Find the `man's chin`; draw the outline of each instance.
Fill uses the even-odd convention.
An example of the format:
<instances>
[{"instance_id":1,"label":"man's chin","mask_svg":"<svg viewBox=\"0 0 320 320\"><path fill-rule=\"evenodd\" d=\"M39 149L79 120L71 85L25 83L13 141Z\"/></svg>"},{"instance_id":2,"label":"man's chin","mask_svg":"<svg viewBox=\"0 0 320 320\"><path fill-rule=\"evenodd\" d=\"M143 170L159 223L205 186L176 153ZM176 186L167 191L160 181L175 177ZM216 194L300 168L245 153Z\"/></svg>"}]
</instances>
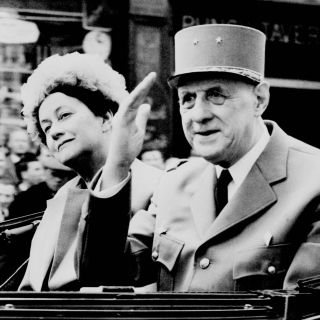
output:
<instances>
[{"instance_id":1,"label":"man's chin","mask_svg":"<svg viewBox=\"0 0 320 320\"><path fill-rule=\"evenodd\" d=\"M212 152L201 150L197 150L195 154L200 157L204 158L207 161L214 164L218 164L222 162L223 160L221 153L214 153L211 151Z\"/></svg>"},{"instance_id":2,"label":"man's chin","mask_svg":"<svg viewBox=\"0 0 320 320\"><path fill-rule=\"evenodd\" d=\"M196 154L200 156L206 158L204 159L210 158L214 158L219 157L220 153L211 146L197 145L195 145L193 149L195 153Z\"/></svg>"}]
</instances>

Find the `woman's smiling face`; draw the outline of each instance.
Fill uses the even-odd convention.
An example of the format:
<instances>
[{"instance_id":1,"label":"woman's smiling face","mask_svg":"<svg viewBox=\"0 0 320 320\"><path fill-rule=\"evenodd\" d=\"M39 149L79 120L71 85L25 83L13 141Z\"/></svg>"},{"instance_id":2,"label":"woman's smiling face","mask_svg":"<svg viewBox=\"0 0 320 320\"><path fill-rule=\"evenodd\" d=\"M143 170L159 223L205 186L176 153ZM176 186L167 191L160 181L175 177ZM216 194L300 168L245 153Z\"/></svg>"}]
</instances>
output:
<instances>
[{"instance_id":1,"label":"woman's smiling face","mask_svg":"<svg viewBox=\"0 0 320 320\"><path fill-rule=\"evenodd\" d=\"M95 115L92 112L86 105L79 100L60 92L55 92L47 97L40 106L39 111L39 121L41 128L45 135L46 139L46 144L55 157L63 164L73 168L74 161L87 161L94 157L96 153L104 150L103 141L103 132L102 128L103 122L103 118Z\"/></svg>"}]
</instances>

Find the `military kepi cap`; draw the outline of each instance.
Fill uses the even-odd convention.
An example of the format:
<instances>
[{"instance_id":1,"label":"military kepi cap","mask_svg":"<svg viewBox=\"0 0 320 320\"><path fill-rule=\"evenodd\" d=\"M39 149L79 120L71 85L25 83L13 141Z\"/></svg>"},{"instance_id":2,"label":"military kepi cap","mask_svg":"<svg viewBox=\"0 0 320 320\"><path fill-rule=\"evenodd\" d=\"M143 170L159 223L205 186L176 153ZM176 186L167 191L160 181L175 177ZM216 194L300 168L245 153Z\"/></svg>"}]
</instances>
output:
<instances>
[{"instance_id":1,"label":"military kepi cap","mask_svg":"<svg viewBox=\"0 0 320 320\"><path fill-rule=\"evenodd\" d=\"M168 80L170 87L177 87L180 78L196 73L221 72L239 75L258 83L262 81L264 77L265 53L265 48L266 38L265 34L258 30L253 28L244 26L227 24L206 24L185 28L176 33L175 38L175 72Z\"/></svg>"}]
</instances>

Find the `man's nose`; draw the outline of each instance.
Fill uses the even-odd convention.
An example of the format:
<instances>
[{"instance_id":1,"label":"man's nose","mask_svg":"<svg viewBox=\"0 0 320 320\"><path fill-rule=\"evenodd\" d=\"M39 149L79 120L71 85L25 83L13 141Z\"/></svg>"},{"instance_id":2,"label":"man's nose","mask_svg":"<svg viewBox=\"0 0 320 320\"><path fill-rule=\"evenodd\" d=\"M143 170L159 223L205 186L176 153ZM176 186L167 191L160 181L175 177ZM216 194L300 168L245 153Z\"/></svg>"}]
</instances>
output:
<instances>
[{"instance_id":1,"label":"man's nose","mask_svg":"<svg viewBox=\"0 0 320 320\"><path fill-rule=\"evenodd\" d=\"M202 97L197 97L195 101L195 103L192 109L192 120L196 122L203 122L212 118L212 113L210 108L210 104Z\"/></svg>"}]
</instances>

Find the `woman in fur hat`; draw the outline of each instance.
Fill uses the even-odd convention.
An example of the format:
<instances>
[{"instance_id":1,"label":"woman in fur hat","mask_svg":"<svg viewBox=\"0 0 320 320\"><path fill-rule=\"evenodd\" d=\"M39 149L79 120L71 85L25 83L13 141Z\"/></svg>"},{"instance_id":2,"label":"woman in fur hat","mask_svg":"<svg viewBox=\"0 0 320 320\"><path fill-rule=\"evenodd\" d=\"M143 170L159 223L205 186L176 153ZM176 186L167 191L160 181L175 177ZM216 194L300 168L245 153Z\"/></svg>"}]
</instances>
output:
<instances>
[{"instance_id":1,"label":"woman in fur hat","mask_svg":"<svg viewBox=\"0 0 320 320\"><path fill-rule=\"evenodd\" d=\"M153 73L130 94L126 90L124 77L95 56L87 54L71 53L63 56L53 55L42 62L22 87L23 115L27 124L28 131L34 139L39 139L52 153L60 163L73 169L78 175L62 187L53 199L49 200L46 211L33 239L27 269L19 289L40 291L45 290L77 290L84 284L79 273L79 262L82 243L82 234L85 227L88 212L96 211L108 214L108 208L104 206L104 199L118 191L107 187L114 182L104 180L103 170L107 157L110 161L117 156L116 149L129 147L118 145L114 146L110 145L111 135L120 135L124 122L116 124L114 115L120 103L127 109L141 103L155 79ZM131 179L131 206L132 212L147 206L154 187L161 172L136 160L131 164L131 175L124 180ZM137 144L128 146L134 148L140 148L143 140L146 119L149 110L148 106L141 106L140 117L143 121L137 124L136 133L128 132L124 134L137 134ZM88 188L96 175L98 182L92 188Z\"/></svg>"}]
</instances>

